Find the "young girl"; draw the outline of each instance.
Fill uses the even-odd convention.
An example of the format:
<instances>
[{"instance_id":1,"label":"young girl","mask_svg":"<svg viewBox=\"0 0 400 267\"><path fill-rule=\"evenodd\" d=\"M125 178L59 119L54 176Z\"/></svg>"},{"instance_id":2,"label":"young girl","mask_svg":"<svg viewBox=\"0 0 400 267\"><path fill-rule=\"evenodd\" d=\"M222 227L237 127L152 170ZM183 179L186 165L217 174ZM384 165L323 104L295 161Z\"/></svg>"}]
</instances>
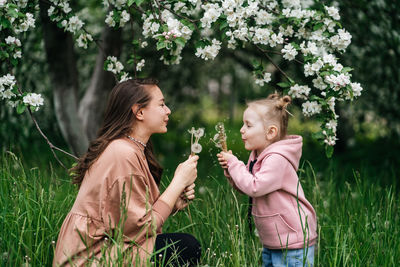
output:
<instances>
[{"instance_id":1,"label":"young girl","mask_svg":"<svg viewBox=\"0 0 400 267\"><path fill-rule=\"evenodd\" d=\"M247 166L230 152L222 152L217 155L219 162L230 182L235 188L252 198L252 213L258 233L264 248L262 254L263 266L313 266L314 246L317 237L316 228L316 215L312 206L306 199L297 175L298 166L302 151L302 136L286 135L288 124L288 112L286 108L291 101L289 96L281 97L277 94L272 94L266 99L250 102L243 116L243 126L240 131L246 150L252 151L249 158Z\"/></svg>"}]
</instances>

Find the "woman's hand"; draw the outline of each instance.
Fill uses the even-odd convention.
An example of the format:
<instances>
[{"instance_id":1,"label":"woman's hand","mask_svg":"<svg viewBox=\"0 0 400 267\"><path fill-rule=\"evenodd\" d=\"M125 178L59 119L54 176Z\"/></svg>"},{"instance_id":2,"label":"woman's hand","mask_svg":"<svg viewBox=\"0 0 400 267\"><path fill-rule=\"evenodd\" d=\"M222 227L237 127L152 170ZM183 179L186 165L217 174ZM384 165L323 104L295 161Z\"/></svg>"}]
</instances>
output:
<instances>
[{"instance_id":1,"label":"woman's hand","mask_svg":"<svg viewBox=\"0 0 400 267\"><path fill-rule=\"evenodd\" d=\"M195 198L195 189L194 191L195 184L193 183L192 185L188 186L177 200L175 204L174 209L177 211L181 210L188 206L189 202Z\"/></svg>"},{"instance_id":2,"label":"woman's hand","mask_svg":"<svg viewBox=\"0 0 400 267\"><path fill-rule=\"evenodd\" d=\"M180 184L185 188L192 184L193 184L197 177L197 163L199 158L196 154L195 156L191 156L185 161L178 165L178 166L175 172L173 180L176 180L178 184Z\"/></svg>"},{"instance_id":3,"label":"woman's hand","mask_svg":"<svg viewBox=\"0 0 400 267\"><path fill-rule=\"evenodd\" d=\"M180 199L183 192L187 195L188 199L194 199L194 186L189 190L185 191L185 189L193 184L197 177L197 162L199 158L196 154L195 156L191 156L185 161L178 165L173 178L170 184L159 198L163 201L172 209L177 208L181 209L187 206L187 204L182 203ZM178 207L175 206L178 205Z\"/></svg>"},{"instance_id":4,"label":"woman's hand","mask_svg":"<svg viewBox=\"0 0 400 267\"><path fill-rule=\"evenodd\" d=\"M234 157L231 150L227 151L229 152L224 152L222 151L219 153L217 155L219 163L223 169L228 169L227 163L230 158Z\"/></svg>"}]
</instances>

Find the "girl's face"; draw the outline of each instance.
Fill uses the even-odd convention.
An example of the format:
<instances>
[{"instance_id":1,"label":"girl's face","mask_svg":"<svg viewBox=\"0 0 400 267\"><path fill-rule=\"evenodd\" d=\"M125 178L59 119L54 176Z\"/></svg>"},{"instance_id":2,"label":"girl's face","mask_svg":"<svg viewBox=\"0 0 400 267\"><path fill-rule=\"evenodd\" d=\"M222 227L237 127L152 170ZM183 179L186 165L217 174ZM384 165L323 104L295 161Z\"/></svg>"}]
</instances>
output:
<instances>
[{"instance_id":1,"label":"girl's face","mask_svg":"<svg viewBox=\"0 0 400 267\"><path fill-rule=\"evenodd\" d=\"M153 86L155 87L149 88L151 97L151 101L146 107L142 109L143 115L143 123L147 130L150 134L157 133L163 133L167 132L167 125L169 118L167 117L171 114L171 110L165 105L164 98L163 94L158 86Z\"/></svg>"},{"instance_id":2,"label":"girl's face","mask_svg":"<svg viewBox=\"0 0 400 267\"><path fill-rule=\"evenodd\" d=\"M263 121L259 114L251 108L249 106L245 111L243 115L243 125L240 130L241 136L245 146L245 150L256 150L258 156L270 143L266 137L266 132Z\"/></svg>"}]
</instances>

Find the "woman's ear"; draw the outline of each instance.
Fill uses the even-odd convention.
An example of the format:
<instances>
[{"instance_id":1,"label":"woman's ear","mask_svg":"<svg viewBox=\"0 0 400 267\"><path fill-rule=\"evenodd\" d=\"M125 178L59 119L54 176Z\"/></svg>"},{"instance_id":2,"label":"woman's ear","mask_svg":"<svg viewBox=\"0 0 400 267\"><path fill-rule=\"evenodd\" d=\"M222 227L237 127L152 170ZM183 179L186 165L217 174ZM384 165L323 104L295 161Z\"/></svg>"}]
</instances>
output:
<instances>
[{"instance_id":1,"label":"woman's ear","mask_svg":"<svg viewBox=\"0 0 400 267\"><path fill-rule=\"evenodd\" d=\"M266 139L269 141L271 141L275 139L278 135L278 131L279 131L277 126L273 125L271 125L270 127L269 125L266 135Z\"/></svg>"},{"instance_id":2,"label":"woman's ear","mask_svg":"<svg viewBox=\"0 0 400 267\"><path fill-rule=\"evenodd\" d=\"M140 121L144 119L143 113L143 109L142 108L141 109L139 104L136 104L132 106L131 109L137 120L141 120Z\"/></svg>"}]
</instances>

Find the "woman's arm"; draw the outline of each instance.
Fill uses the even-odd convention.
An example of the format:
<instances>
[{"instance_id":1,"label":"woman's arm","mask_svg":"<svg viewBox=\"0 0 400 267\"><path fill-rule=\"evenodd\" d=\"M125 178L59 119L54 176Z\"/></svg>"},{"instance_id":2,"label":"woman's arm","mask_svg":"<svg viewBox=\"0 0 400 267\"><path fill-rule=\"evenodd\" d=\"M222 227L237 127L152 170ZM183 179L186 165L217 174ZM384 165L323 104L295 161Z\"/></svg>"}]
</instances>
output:
<instances>
[{"instance_id":1,"label":"woman's arm","mask_svg":"<svg viewBox=\"0 0 400 267\"><path fill-rule=\"evenodd\" d=\"M175 204L182 193L185 189L187 187L194 183L194 182L197 177L197 162L199 157L197 155L191 157L183 163L179 164L175 172L174 177L169 185L161 195L159 199L166 203L172 209L174 208Z\"/></svg>"}]
</instances>

